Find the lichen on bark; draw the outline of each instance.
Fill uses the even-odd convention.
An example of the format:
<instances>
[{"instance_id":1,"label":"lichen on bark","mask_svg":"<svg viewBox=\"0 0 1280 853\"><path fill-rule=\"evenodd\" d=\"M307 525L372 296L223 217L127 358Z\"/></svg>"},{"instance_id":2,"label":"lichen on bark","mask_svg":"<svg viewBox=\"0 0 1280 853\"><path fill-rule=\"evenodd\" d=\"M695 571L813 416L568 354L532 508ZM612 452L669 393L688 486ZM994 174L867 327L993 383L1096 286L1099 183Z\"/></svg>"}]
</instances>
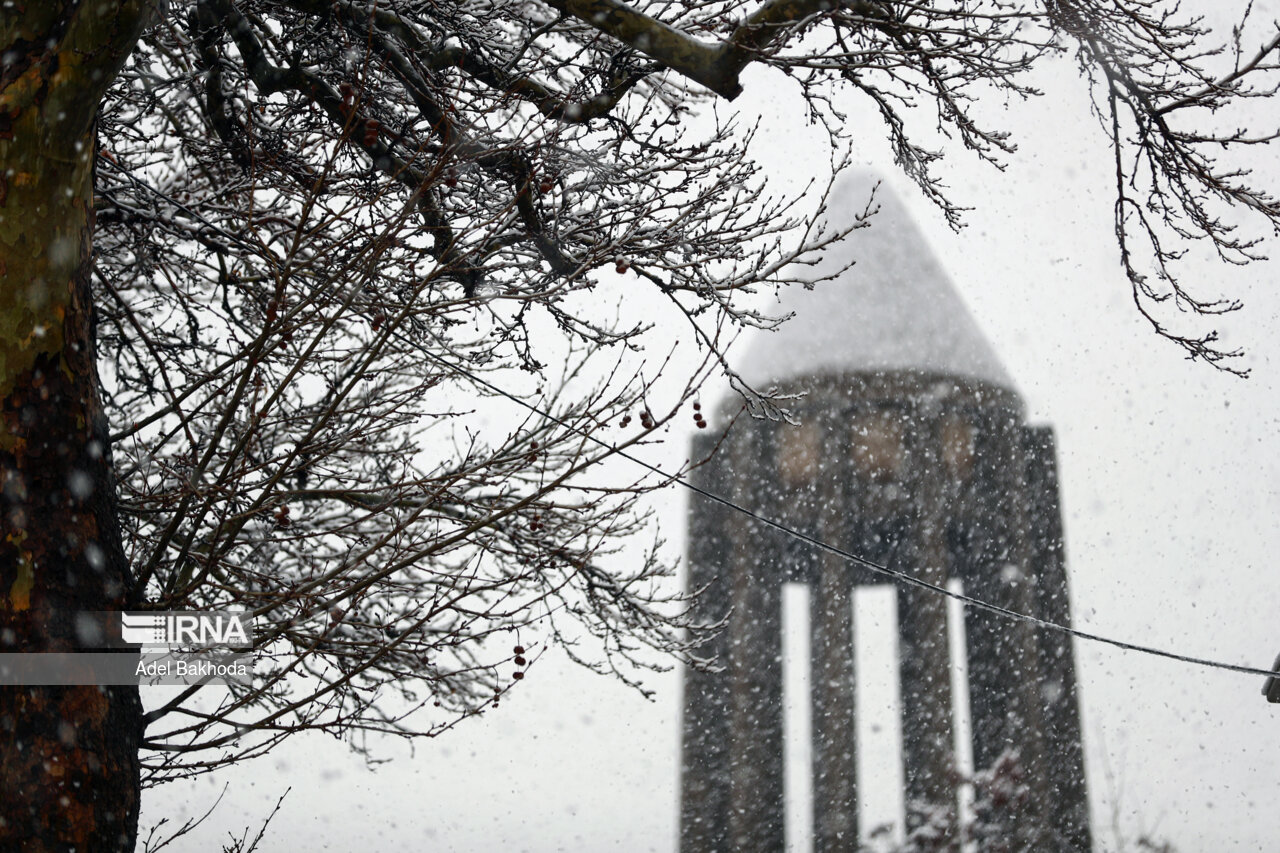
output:
<instances>
[{"instance_id":1,"label":"lichen on bark","mask_svg":"<svg viewBox=\"0 0 1280 853\"><path fill-rule=\"evenodd\" d=\"M0 232L0 652L86 651L75 629L77 612L122 609L133 601L129 569L121 546L109 452L91 337L91 272L94 127L98 103L133 46L152 9L152 0L55 1L14 4L0 24ZM0 686L0 850L133 850L138 812L141 711L137 687L62 686Z\"/></svg>"}]
</instances>

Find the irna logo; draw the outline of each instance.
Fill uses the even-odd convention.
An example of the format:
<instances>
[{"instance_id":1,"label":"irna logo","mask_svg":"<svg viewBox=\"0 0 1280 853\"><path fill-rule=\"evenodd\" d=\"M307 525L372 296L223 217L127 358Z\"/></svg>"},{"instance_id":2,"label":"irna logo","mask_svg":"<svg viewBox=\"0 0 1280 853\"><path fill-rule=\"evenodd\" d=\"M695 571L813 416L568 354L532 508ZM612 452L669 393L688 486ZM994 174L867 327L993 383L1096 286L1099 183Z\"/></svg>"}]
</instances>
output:
<instances>
[{"instance_id":1,"label":"irna logo","mask_svg":"<svg viewBox=\"0 0 1280 853\"><path fill-rule=\"evenodd\" d=\"M150 647L215 647L246 648L251 646L252 628L252 617L245 612L223 611L192 611L188 612L121 612L121 638L127 644Z\"/></svg>"}]
</instances>

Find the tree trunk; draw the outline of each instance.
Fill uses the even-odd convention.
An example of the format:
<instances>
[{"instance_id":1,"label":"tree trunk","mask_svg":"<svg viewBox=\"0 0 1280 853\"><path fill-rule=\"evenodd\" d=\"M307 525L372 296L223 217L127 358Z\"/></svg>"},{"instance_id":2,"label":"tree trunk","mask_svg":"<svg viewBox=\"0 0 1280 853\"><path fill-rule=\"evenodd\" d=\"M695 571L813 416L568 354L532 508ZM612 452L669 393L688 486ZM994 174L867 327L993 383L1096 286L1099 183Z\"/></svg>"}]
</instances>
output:
<instances>
[{"instance_id":1,"label":"tree trunk","mask_svg":"<svg viewBox=\"0 0 1280 853\"><path fill-rule=\"evenodd\" d=\"M0 652L74 651L84 646L76 632L76 613L126 608L134 593L121 543L107 437L94 358L89 284L93 223L94 123L101 98L128 55L152 9L150 0L31 0L6 11L0 26L0 275L0 587ZM0 687L0 849L32 851L132 851L137 831L141 710L137 687L60 686Z\"/></svg>"}]
</instances>

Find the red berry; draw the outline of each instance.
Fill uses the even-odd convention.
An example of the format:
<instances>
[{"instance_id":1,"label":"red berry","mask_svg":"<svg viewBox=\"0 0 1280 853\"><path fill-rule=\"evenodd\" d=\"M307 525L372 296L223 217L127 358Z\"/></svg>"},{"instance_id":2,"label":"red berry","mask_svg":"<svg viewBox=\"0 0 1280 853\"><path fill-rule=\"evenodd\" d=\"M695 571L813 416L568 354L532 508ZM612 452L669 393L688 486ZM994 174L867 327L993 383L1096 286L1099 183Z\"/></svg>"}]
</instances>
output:
<instances>
[{"instance_id":1,"label":"red berry","mask_svg":"<svg viewBox=\"0 0 1280 853\"><path fill-rule=\"evenodd\" d=\"M517 655L523 655L526 649L521 645L516 645L514 648L514 653Z\"/></svg>"},{"instance_id":2,"label":"red berry","mask_svg":"<svg viewBox=\"0 0 1280 853\"><path fill-rule=\"evenodd\" d=\"M513 678L517 680L523 679L524 673L520 671L515 671L513 674Z\"/></svg>"}]
</instances>

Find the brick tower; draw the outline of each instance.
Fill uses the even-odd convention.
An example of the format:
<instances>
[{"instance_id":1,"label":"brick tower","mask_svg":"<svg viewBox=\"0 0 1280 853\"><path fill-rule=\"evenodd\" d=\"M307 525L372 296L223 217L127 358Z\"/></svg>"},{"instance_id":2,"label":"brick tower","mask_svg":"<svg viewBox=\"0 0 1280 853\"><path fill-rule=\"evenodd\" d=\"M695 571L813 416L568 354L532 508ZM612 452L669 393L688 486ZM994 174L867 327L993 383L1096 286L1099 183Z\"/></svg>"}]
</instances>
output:
<instances>
[{"instance_id":1,"label":"brick tower","mask_svg":"<svg viewBox=\"0 0 1280 853\"><path fill-rule=\"evenodd\" d=\"M697 470L698 485L828 543L938 585L958 581L969 596L1057 623L1070 624L1053 437L1050 428L1025 425L1021 397L903 207L883 184L874 195L872 222L839 251L857 265L824 287L787 294L783 308L796 314L780 331L759 336L740 370L749 383L805 394L796 409L797 425L741 418L710 462ZM685 671L681 843L683 853L784 849L781 588L786 581L807 584L810 591L813 849L821 853L858 849L858 785L857 761L852 597L855 584L887 583L883 576L766 528L716 503L694 496L690 516L689 587L703 590L695 612L699 622L726 626L700 653L718 660L721 672ZM1014 756L1022 793L1006 811L1008 850L1087 852L1091 848L1072 647L1069 638L965 606L963 628L967 653L973 765L981 770ZM899 584L897 602L905 801L951 812L957 808L955 724L946 600L935 593ZM860 175L844 184L832 217L863 210L876 181ZM695 459L710 454L715 437L695 442Z\"/></svg>"}]
</instances>

